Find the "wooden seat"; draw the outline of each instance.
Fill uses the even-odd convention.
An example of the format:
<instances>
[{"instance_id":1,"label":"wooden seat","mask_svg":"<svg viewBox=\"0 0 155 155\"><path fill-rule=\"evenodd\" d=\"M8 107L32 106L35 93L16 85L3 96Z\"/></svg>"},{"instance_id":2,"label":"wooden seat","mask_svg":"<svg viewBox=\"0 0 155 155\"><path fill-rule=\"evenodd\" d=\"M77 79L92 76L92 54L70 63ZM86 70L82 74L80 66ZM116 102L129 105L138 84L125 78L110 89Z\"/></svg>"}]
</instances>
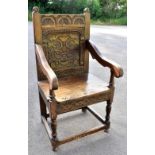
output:
<instances>
[{"instance_id":1,"label":"wooden seat","mask_svg":"<svg viewBox=\"0 0 155 155\"><path fill-rule=\"evenodd\" d=\"M100 93L102 95L105 91L109 91L108 84L109 83L106 83L102 80L91 74L83 74L85 75L77 76L73 76L62 78L59 79L59 89L55 91L55 98L58 103L63 103L68 101L69 100L75 100L79 98L89 96ZM42 91L44 95L48 98L49 98L49 83L46 79L46 81L40 81L39 84L40 91Z\"/></svg>"},{"instance_id":2,"label":"wooden seat","mask_svg":"<svg viewBox=\"0 0 155 155\"><path fill-rule=\"evenodd\" d=\"M39 14L39 7L35 7L34 6L32 16L33 14L34 37L38 83L39 92L39 96L41 115L42 121L44 124L54 150L60 145L80 138L97 132L103 130L107 132L110 127L110 117L111 107L113 99L115 87L114 84L114 77L118 78L123 76L123 71L121 67L113 61L109 60L101 55L101 53L95 45L90 39L90 15L88 7L85 9L83 14ZM102 126L97 127L76 135L66 138L62 140L59 140L57 134L57 115L72 111L82 109L83 112L90 111L102 124ZM111 73L109 83L107 83L95 76L89 73L89 53L91 54L93 59L97 59L95 60L104 67L108 67ZM98 114L88 106L96 103L106 101L106 111L105 120Z\"/></svg>"},{"instance_id":3,"label":"wooden seat","mask_svg":"<svg viewBox=\"0 0 155 155\"><path fill-rule=\"evenodd\" d=\"M112 95L108 86L108 83L106 83L100 79L95 76L91 74L83 74L85 75L77 76L73 76L62 78L59 79L59 89L55 91L55 99L58 104L57 107L57 112L58 114L70 111L71 110L76 110L80 108L85 107L85 103L83 106L83 101L84 99L88 100L87 106L95 103L98 102L106 100ZM38 82L40 92L42 93L42 96L46 96L46 101L49 97L49 83L46 79L46 81L42 81ZM81 101L82 99L82 103ZM67 105L67 109L66 107Z\"/></svg>"}]
</instances>

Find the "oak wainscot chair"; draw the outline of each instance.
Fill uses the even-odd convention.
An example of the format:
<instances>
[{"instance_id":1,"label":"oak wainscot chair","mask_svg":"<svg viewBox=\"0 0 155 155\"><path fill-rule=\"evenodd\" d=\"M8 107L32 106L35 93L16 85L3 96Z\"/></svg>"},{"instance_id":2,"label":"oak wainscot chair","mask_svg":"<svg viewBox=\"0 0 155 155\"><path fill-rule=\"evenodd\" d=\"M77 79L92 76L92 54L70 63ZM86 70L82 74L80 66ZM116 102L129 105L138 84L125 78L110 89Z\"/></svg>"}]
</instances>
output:
<instances>
[{"instance_id":1,"label":"oak wainscot chair","mask_svg":"<svg viewBox=\"0 0 155 155\"><path fill-rule=\"evenodd\" d=\"M39 14L39 7L33 7L33 11L32 15L33 17L34 37L36 58L37 66L38 84L40 104L42 122L44 124L54 150L60 145L80 138L97 132L102 130L107 132L110 127L110 117L111 105L113 100L114 92L114 77L120 78L123 74L123 69L117 64L110 60L106 58L102 57L98 49L93 42L89 40L90 36L90 14L88 8L84 9L84 14ZM57 139L57 116L64 113L73 111L81 109L84 113L87 110L95 116L103 125L89 130L77 135L61 140ZM111 73L110 79L108 84L103 81L97 77L89 73L89 53L91 54L92 58L97 60L101 65L110 69ZM105 101L106 101L106 113L105 120L91 108L87 106Z\"/></svg>"}]
</instances>

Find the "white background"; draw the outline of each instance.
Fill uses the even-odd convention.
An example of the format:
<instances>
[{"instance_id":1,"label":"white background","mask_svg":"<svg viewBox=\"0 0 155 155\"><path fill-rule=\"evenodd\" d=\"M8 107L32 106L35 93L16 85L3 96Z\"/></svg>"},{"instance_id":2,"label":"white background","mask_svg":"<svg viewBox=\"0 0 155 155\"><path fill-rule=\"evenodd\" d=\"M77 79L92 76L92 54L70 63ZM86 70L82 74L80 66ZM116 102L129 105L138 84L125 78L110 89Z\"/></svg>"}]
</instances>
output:
<instances>
[{"instance_id":1,"label":"white background","mask_svg":"<svg viewBox=\"0 0 155 155\"><path fill-rule=\"evenodd\" d=\"M28 154L28 24L27 20L28 8L28 2L19 0L10 1L1 1L0 18L1 22L0 23L0 155L24 155ZM155 93L155 41L155 1L151 0L143 1L145 0L130 0L128 3L128 58L128 98L127 102L128 106L128 149L128 155L155 155L155 119L155 99L154 101Z\"/></svg>"}]
</instances>

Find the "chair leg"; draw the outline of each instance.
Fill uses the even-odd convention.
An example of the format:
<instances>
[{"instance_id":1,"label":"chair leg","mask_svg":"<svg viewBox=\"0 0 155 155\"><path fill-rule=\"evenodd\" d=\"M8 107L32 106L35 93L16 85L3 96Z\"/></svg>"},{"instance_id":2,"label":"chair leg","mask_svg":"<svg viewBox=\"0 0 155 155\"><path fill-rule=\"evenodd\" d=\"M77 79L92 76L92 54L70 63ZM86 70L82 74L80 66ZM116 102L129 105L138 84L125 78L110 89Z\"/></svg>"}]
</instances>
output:
<instances>
[{"instance_id":1,"label":"chair leg","mask_svg":"<svg viewBox=\"0 0 155 155\"><path fill-rule=\"evenodd\" d=\"M57 123L56 118L53 118L51 121L52 137L52 141L53 151L56 151L57 143Z\"/></svg>"},{"instance_id":2,"label":"chair leg","mask_svg":"<svg viewBox=\"0 0 155 155\"><path fill-rule=\"evenodd\" d=\"M40 93L39 93L40 107L41 114L44 118L45 116L46 121L47 119L47 115L46 106L44 102Z\"/></svg>"},{"instance_id":3,"label":"chair leg","mask_svg":"<svg viewBox=\"0 0 155 155\"><path fill-rule=\"evenodd\" d=\"M82 112L84 112L85 113L87 109L88 108L84 107L82 108Z\"/></svg>"},{"instance_id":4,"label":"chair leg","mask_svg":"<svg viewBox=\"0 0 155 155\"><path fill-rule=\"evenodd\" d=\"M56 103L54 102L52 103L51 104L51 124L52 134L52 138L51 142L52 142L53 151L56 151L57 143L58 139L57 141L57 116L56 107Z\"/></svg>"},{"instance_id":5,"label":"chair leg","mask_svg":"<svg viewBox=\"0 0 155 155\"><path fill-rule=\"evenodd\" d=\"M106 109L106 113L105 120L106 128L105 132L109 132L108 131L110 127L110 119L111 105L112 103L109 99L107 102Z\"/></svg>"}]
</instances>

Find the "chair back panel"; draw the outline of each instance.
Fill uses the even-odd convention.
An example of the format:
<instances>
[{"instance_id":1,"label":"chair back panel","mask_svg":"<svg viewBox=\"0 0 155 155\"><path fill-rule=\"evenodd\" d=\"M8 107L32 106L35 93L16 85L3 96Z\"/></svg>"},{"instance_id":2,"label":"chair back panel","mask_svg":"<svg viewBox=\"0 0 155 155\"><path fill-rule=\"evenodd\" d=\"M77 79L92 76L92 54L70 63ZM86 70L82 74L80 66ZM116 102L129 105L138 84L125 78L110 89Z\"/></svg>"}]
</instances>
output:
<instances>
[{"instance_id":1,"label":"chair back panel","mask_svg":"<svg viewBox=\"0 0 155 155\"><path fill-rule=\"evenodd\" d=\"M89 40L90 32L90 15L88 10L85 10L83 14L41 14L40 15L38 11L33 11L33 15L34 33L35 43L40 44L41 44L44 50L46 58L48 62L51 67L55 72L58 77L68 76L71 75L87 73L88 72L89 56L88 52L85 48L85 42L88 38ZM39 77L43 77L42 73L38 71Z\"/></svg>"}]
</instances>

